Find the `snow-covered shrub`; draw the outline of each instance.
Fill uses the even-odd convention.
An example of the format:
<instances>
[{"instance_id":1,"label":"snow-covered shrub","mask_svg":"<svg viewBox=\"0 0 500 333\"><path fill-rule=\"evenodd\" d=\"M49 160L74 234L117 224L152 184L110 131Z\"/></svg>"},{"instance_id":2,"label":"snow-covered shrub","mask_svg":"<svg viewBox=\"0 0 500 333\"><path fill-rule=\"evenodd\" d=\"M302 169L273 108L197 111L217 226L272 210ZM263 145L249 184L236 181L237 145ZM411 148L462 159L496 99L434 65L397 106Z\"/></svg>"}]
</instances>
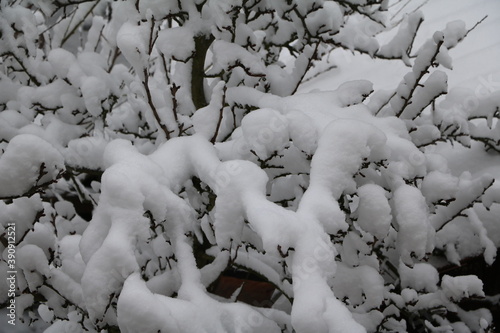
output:
<instances>
[{"instance_id":1,"label":"snow-covered shrub","mask_svg":"<svg viewBox=\"0 0 500 333\"><path fill-rule=\"evenodd\" d=\"M441 140L468 145L475 139L498 151L500 93L487 94L470 107L465 93L447 93L447 75L436 67L451 68L449 53L469 32L462 22L452 22L414 51L413 41L424 16L419 12L411 13L396 27L386 16L388 1L253 0L107 1L39 1L29 2L6 1L0 5L1 58L0 87L0 185L3 258L0 271L8 272L6 228L16 223L17 311L52 324L47 332L77 331L142 332L373 332L455 330L460 332L488 330L492 323L488 309L467 312L457 305L462 298L485 296L477 276L441 277L437 268L445 262L458 263L463 257L484 252L485 260L492 264L497 251L484 226L476 206L494 207L500 196L493 189L483 203L483 194L495 183L491 176L453 175L434 147ZM404 62L410 69L392 91L374 91L370 81L350 81L331 91L297 94L298 88L316 61L335 49L344 49L378 58ZM276 293L271 307L236 302L213 295L210 286L229 268L250 271L275 285ZM398 29L390 41L380 46L376 36L390 29ZM93 207L90 221L86 221L80 202ZM1 281L0 303L8 305L7 288Z\"/></svg>"}]
</instances>

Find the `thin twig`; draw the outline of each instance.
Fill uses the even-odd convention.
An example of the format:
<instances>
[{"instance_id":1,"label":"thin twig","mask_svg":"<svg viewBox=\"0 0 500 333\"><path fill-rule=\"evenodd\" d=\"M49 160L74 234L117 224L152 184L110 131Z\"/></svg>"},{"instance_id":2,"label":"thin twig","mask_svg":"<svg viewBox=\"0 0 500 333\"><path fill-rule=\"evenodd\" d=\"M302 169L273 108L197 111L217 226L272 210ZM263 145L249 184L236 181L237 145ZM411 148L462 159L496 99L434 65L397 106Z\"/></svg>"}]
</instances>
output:
<instances>
[{"instance_id":1,"label":"thin twig","mask_svg":"<svg viewBox=\"0 0 500 333\"><path fill-rule=\"evenodd\" d=\"M418 75L419 75L415 80L415 82L413 86L410 91L409 95L406 97L400 96L398 97L403 98L404 102L404 103L400 110L397 112L396 117L400 117L408 106L410 105L412 101L411 101L416 90L420 85L419 83L420 81L424 76L424 75L428 73L429 67L431 67L437 57L439 53L440 49L444 42L445 41L441 40L435 45L435 51L431 58L429 62L429 65L424 68Z\"/></svg>"},{"instance_id":2,"label":"thin twig","mask_svg":"<svg viewBox=\"0 0 500 333\"><path fill-rule=\"evenodd\" d=\"M95 8L99 3L99 1L96 1L86 14L84 16L79 23L76 24L71 31L66 34L65 35L61 42L61 46L63 46L66 42L75 32L78 28L85 20L90 13L92 13ZM72 22L74 16L71 19ZM76 11L73 13L76 14ZM69 24L68 27L69 29Z\"/></svg>"},{"instance_id":3,"label":"thin twig","mask_svg":"<svg viewBox=\"0 0 500 333\"><path fill-rule=\"evenodd\" d=\"M337 68L337 65L333 64L334 65L331 65L308 78L303 80L302 83L308 82L309 81L331 70Z\"/></svg>"},{"instance_id":4,"label":"thin twig","mask_svg":"<svg viewBox=\"0 0 500 333\"><path fill-rule=\"evenodd\" d=\"M169 138L170 140L170 132L167 127L163 122L161 119L153 102L151 92L149 86L149 76L148 72L146 68L144 68L144 78L143 85L145 89L146 92L147 102L158 124L165 134L168 141Z\"/></svg>"},{"instance_id":5,"label":"thin twig","mask_svg":"<svg viewBox=\"0 0 500 333\"><path fill-rule=\"evenodd\" d=\"M214 135L210 141L214 144L216 140L219 133L222 120L223 116L223 111L225 106L226 96L227 87L224 84L223 91L219 117Z\"/></svg>"},{"instance_id":6,"label":"thin twig","mask_svg":"<svg viewBox=\"0 0 500 333\"><path fill-rule=\"evenodd\" d=\"M308 72L312 65L314 59L317 55L317 52L319 48L320 43L318 41L315 46L314 50L311 56L309 57L308 62L306 66L304 71L301 76L297 82L295 87L292 92L291 95L294 95L297 91L303 80L307 72Z\"/></svg>"}]
</instances>

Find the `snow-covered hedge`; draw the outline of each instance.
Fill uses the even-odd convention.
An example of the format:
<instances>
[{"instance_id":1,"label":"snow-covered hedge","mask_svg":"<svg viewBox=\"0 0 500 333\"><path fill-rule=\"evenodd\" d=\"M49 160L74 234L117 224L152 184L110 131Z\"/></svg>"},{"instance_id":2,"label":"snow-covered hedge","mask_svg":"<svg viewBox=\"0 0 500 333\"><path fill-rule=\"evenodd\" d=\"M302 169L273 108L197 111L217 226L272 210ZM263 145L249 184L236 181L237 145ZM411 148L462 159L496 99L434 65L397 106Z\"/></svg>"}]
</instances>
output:
<instances>
[{"instance_id":1,"label":"snow-covered hedge","mask_svg":"<svg viewBox=\"0 0 500 333\"><path fill-rule=\"evenodd\" d=\"M447 263L459 264L462 258L482 253L490 265L496 257L496 246L482 223L489 208L497 208L500 194L492 176L472 177L470 173L452 174L445 158L435 152L436 143L446 141L469 146L475 139L494 151L500 151L500 91L468 102L470 94L447 94L447 75L440 68L452 68L449 53L470 32L463 22L450 22L421 45L412 45L424 17L419 11L407 14L402 22L392 23L386 15L390 1L255 0L103 1L5 1L0 4L0 149L0 221L3 227L1 273L9 272L7 227L16 224L17 312L50 324L47 332L323 332L488 331L493 323L488 309L466 312L458 304L462 298L483 297L482 282L475 276L440 276L438 269ZM318 60L338 48L389 61L404 61L409 71L391 91L375 91L368 80L349 81L332 90L298 94L297 89ZM226 269L247 270L273 284L277 290L267 307L237 302L213 294L211 286ZM0 281L0 304L9 305L6 280ZM86 221L82 203L93 208L90 221ZM385 33L393 36L381 46L377 36Z\"/></svg>"}]
</instances>

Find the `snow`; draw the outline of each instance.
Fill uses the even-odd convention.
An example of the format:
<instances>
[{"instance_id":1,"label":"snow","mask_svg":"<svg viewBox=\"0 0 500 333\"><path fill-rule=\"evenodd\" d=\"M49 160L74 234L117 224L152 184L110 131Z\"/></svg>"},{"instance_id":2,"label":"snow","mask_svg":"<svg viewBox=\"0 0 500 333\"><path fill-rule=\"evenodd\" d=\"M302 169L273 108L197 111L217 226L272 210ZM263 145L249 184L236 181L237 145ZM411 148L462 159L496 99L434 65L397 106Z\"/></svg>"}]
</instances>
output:
<instances>
[{"instance_id":1,"label":"snow","mask_svg":"<svg viewBox=\"0 0 500 333\"><path fill-rule=\"evenodd\" d=\"M88 33L87 40L85 44L84 49L85 51L90 52L97 50L99 41L100 35L105 27L105 21L102 17L98 17L96 16L92 18L92 23Z\"/></svg>"},{"instance_id":2,"label":"snow","mask_svg":"<svg viewBox=\"0 0 500 333\"><path fill-rule=\"evenodd\" d=\"M0 197L14 198L0 203L0 219L3 229L14 220L25 239L18 245L19 289L38 290L48 301L34 308L45 322L56 320L47 333L118 325L123 332L155 331L192 332L358 332L406 329L404 315L413 306L427 311L436 299L472 328L484 329L492 320L486 311L463 312L456 303L464 297L483 296L481 281L475 276L444 277L440 283L437 269L425 261L435 248L444 251L449 262L458 264L465 256L482 254L489 265L495 261L500 232L495 217L499 213L498 190L491 182L498 177L498 156L487 153L468 136L489 138L498 147L500 124L492 115L500 104L500 95L494 92L499 69L493 62L499 44L488 41L485 52L474 51L474 61L467 60L464 72L456 74L467 55L459 43L467 33L475 46L482 30L494 37L492 26L482 25L468 32L483 3L496 19L494 2L483 0L465 21L452 21L443 28L440 16L454 5L445 0L428 3L429 9L406 16L399 30L374 38L384 27L360 14L346 20L338 3L329 1L305 20L306 32L297 13L305 13L317 3L303 0L295 5L266 1L258 5L281 14L266 23L267 14L245 21L242 1L208 1L202 12L192 0L163 5L155 0L109 5L110 23L97 16L84 20L90 4L84 4L58 24L51 44L62 47L51 50L46 59L32 39L47 27L26 24L24 47L9 33L16 54L26 47L28 70L36 69L38 84L15 85L15 73L2 73L0 100L7 109L0 114ZM206 289L229 264L255 271L277 286L284 304L267 309L213 296ZM362 51L371 56L402 57L402 63L389 66L387 61L335 51L328 56L338 67L301 85L298 94L281 98L294 91L314 52L326 53L330 50L304 44L308 33L317 33L356 52ZM216 38L206 59L208 106L195 111L189 92L189 73L195 38L211 32ZM271 40L284 42L296 34L299 58L267 65L263 46ZM85 195L95 202L88 227L66 196L77 184L85 188ZM87 40L71 52L63 50L62 38L81 18L83 27L90 26ZM159 119L176 127L169 140L159 133L151 104L155 104ZM0 15L6 30L17 26L32 13L21 8L7 21ZM61 178L56 184L44 187L45 193L32 195L33 190L59 179L67 165L76 179ZM200 268L198 250L199 242L213 260ZM417 36L418 55L411 50L409 41L419 26L426 32ZM89 171L103 173L100 181L83 186ZM433 143L451 138L471 148ZM456 0L459 11L460 16L472 5ZM436 330L443 330L451 324L443 317ZM175 97L170 90L172 81L181 86ZM173 123L173 103L178 107L178 123ZM63 310L64 299L79 307ZM168 15L171 28L157 23ZM35 300L25 297L23 307L28 308ZM119 104L107 111L116 95ZM471 116L487 118L469 122ZM471 75L482 84L475 87ZM399 282L402 290L390 289ZM387 271L391 264L398 272ZM487 193L481 206L480 196Z\"/></svg>"},{"instance_id":3,"label":"snow","mask_svg":"<svg viewBox=\"0 0 500 333\"><path fill-rule=\"evenodd\" d=\"M394 213L398 228L397 243L401 258L405 264L413 266L413 258L418 259L423 259L426 254L431 252L434 247L433 240L435 231L430 222L429 215L425 199L422 194L417 188L407 185L402 185L395 190L393 197Z\"/></svg>"},{"instance_id":4,"label":"snow","mask_svg":"<svg viewBox=\"0 0 500 333\"><path fill-rule=\"evenodd\" d=\"M60 254L61 263L62 271L66 274L76 282L79 283L83 274L85 268L85 264L82 259L78 246L81 239L81 235L66 235L60 240L58 250Z\"/></svg>"},{"instance_id":5,"label":"snow","mask_svg":"<svg viewBox=\"0 0 500 333\"><path fill-rule=\"evenodd\" d=\"M54 234L53 226L38 222L32 225L32 231L25 236L24 241L19 245L35 245L41 249L42 249L48 259L51 254L51 252L55 250L55 246L56 238ZM33 220L29 222L33 223Z\"/></svg>"},{"instance_id":6,"label":"snow","mask_svg":"<svg viewBox=\"0 0 500 333\"><path fill-rule=\"evenodd\" d=\"M91 318L101 318L105 313L106 306L109 301L109 295L117 292L128 275L139 268L134 255L135 239L142 240L147 239L148 219L143 216L142 210L137 208L152 204L149 208L154 215L162 219L163 203L158 208L153 202L153 198L162 198L162 192L158 187L154 177L159 171L158 167L144 158L126 141L117 141L109 144L104 153L104 162L107 167L107 171L103 176L100 200L103 204L98 207L89 226L83 235L80 244L80 250L83 258L87 265L82 278L82 288L85 302ZM136 180L132 182L124 182L123 179ZM142 170L139 176L135 170Z\"/></svg>"},{"instance_id":7,"label":"snow","mask_svg":"<svg viewBox=\"0 0 500 333\"><path fill-rule=\"evenodd\" d=\"M23 272L25 278L28 284L29 289L33 292L39 288L42 284L44 280L49 274L49 270L48 261L42 249L35 245L28 244L16 250L16 255L18 262L18 266Z\"/></svg>"},{"instance_id":8,"label":"snow","mask_svg":"<svg viewBox=\"0 0 500 333\"><path fill-rule=\"evenodd\" d=\"M130 214L130 211L126 210L120 214L116 211L109 234L103 242L101 246L88 261L81 282L85 304L91 318L99 320L104 317L106 308L111 295L119 291L124 279L130 274L138 269L137 263L133 255L133 251L129 237L130 231L126 229L135 226L139 231L133 232L132 235L137 235L147 225L147 221L144 217Z\"/></svg>"},{"instance_id":9,"label":"snow","mask_svg":"<svg viewBox=\"0 0 500 333\"><path fill-rule=\"evenodd\" d=\"M249 53L242 47L238 45L221 40L217 40L212 44L213 62L213 68L210 69L210 73L218 73L224 70L229 70L241 65L246 70L256 76L265 73L265 68L260 58L255 55Z\"/></svg>"},{"instance_id":10,"label":"snow","mask_svg":"<svg viewBox=\"0 0 500 333\"><path fill-rule=\"evenodd\" d=\"M416 12L409 14L404 20L399 27L397 33L390 42L380 47L378 54L388 58L395 57L402 57L403 61L408 65L410 64L409 53L412 45L411 43L413 38L412 37L417 30L424 19L424 14L420 11L416 11Z\"/></svg>"},{"instance_id":11,"label":"snow","mask_svg":"<svg viewBox=\"0 0 500 333\"><path fill-rule=\"evenodd\" d=\"M248 199L253 200L259 200L254 197L264 195L262 190L266 185L268 179L264 172L255 167L252 163L240 161L225 162L217 168L216 190L218 195L216 200L215 221L215 237L218 245L227 248L230 244L232 240L238 245L240 241L244 221L243 219L245 192L249 192L254 195L248 195ZM270 238L271 244L269 245L264 241L265 246L272 249L275 245L274 241L275 233L268 229L263 229L267 231L266 236ZM261 221L258 216L246 216L253 222L258 221L255 226L258 232L261 227L259 223L268 223L265 219ZM247 175L251 177L241 177L241 175ZM249 214L255 214L251 210ZM249 206L254 203L248 203ZM265 207L261 208L265 211Z\"/></svg>"},{"instance_id":12,"label":"snow","mask_svg":"<svg viewBox=\"0 0 500 333\"><path fill-rule=\"evenodd\" d=\"M213 89L212 96L209 105L200 109L193 115L192 120L194 128L197 134L204 136L206 139L210 140L218 133L217 137L223 137L228 135L226 127L228 128L233 124L225 124L228 122L229 116L226 111L227 111L224 105L225 83L221 80ZM220 125L218 120L222 117Z\"/></svg>"},{"instance_id":13,"label":"snow","mask_svg":"<svg viewBox=\"0 0 500 333\"><path fill-rule=\"evenodd\" d=\"M336 94L338 98L340 106L346 107L357 104L361 103L368 96L373 92L373 85L370 81L364 80L356 80L343 83L336 90Z\"/></svg>"},{"instance_id":14,"label":"snow","mask_svg":"<svg viewBox=\"0 0 500 333\"><path fill-rule=\"evenodd\" d=\"M328 272L333 258L331 246L326 247L327 256L322 255L313 262L314 272L305 271L300 267L310 267L309 254L317 253L318 249L310 247L311 239L319 239L324 242L319 225L313 229L308 230L302 239L288 238L284 232L286 224L290 224L290 228L304 230L304 226L293 214L268 202L264 199L267 176L256 166L249 162L217 162L215 155L203 156L195 153L201 145L206 145L200 136L169 141L149 158L160 164L164 170L174 174L176 182L182 183L182 179L187 179L190 173L195 173L213 187L218 195L216 203L216 221L215 228L219 246L231 246L230 240L238 241L242 223L234 224L234 219L239 217L243 211L251 226L263 240L263 245L267 252L276 253L278 244L284 251L295 243L294 263L297 276L302 282L300 288L295 290L296 298L319 305L318 301L311 298L312 286L323 280L319 277ZM108 235L99 250L95 251L88 262L86 271L82 279L82 286L85 292L87 306L92 316L98 316L103 310L107 296L117 289L112 284L123 282L122 274L127 271L127 265L132 269L133 263L125 264L123 255L130 251L126 249L124 242L114 238L116 233L113 229L114 225L120 221L120 225L131 219L120 214L120 220L113 221ZM106 200L107 191L120 183L119 170L114 170L123 160L130 167L144 165L146 158L133 153L123 143L109 144L105 154L105 160L108 167L103 182L101 200ZM183 242L176 241L180 273L183 281L194 287L198 276L187 263L190 255ZM185 212L180 201L172 197L167 200L167 211L174 229L179 228L174 220L185 219ZM130 200L136 195L121 186L120 190L112 190L111 193L120 192L123 197L110 199L110 204L114 202L125 209L133 207L134 203ZM322 295L331 307L341 309L340 305L331 294ZM100 215L98 211L83 237L89 239L90 231L97 227L95 222ZM122 273L109 275L110 267L116 267L118 262ZM292 317L310 317L304 312L298 309ZM170 157L176 155L185 156L188 160L178 159L174 160ZM334 327L329 318L324 325ZM86 242L82 239L81 247L84 251ZM106 274L97 267L107 267ZM174 183L167 182L171 188L175 188ZM360 329L352 320L353 328ZM195 168L186 169L186 165L191 165ZM118 246L125 246L123 250L118 250ZM192 291L185 295L191 298ZM192 290L181 287L181 291ZM125 197L128 203L123 205ZM224 233L218 235L218 229ZM107 282L103 286L104 276ZM95 293L93 287L100 291ZM304 218L308 214L303 212Z\"/></svg>"},{"instance_id":15,"label":"snow","mask_svg":"<svg viewBox=\"0 0 500 333\"><path fill-rule=\"evenodd\" d=\"M443 71L436 70L431 74L423 84L423 88L417 89L412 98L412 102L409 106L405 108L401 115L401 117L408 119L413 119L423 110L429 105L430 105L435 98L447 92L447 76Z\"/></svg>"},{"instance_id":16,"label":"snow","mask_svg":"<svg viewBox=\"0 0 500 333\"><path fill-rule=\"evenodd\" d=\"M101 102L108 97L109 93L108 85L102 80L96 77L91 76L82 80L82 84L80 88L82 93L86 108L93 116L98 117L103 111L101 104Z\"/></svg>"},{"instance_id":17,"label":"snow","mask_svg":"<svg viewBox=\"0 0 500 333\"><path fill-rule=\"evenodd\" d=\"M482 86L482 81L487 81L490 74L494 82L500 70L496 60L500 51L497 35L497 24L500 13L499 5L495 1L485 0L473 3L462 0L453 2L443 1L431 1L421 8L425 19L420 28L415 42L418 46L437 31L443 31L446 27L446 22L452 22L459 19L466 23L466 27L470 28L487 14L488 18L474 30L458 45L449 52L453 60L454 71L447 71L451 87L466 87L474 89ZM373 82L375 88L390 89L394 88L394 82L398 82L408 70L403 63L399 65L382 61L375 61L376 65L373 65L373 60L368 57L350 55L346 52L334 52L333 58L338 67L325 74L304 84L299 91L304 92L316 89L324 90L328 87L336 87L344 81L358 79L365 79ZM408 10L417 7L423 1L416 1L408 6Z\"/></svg>"},{"instance_id":18,"label":"snow","mask_svg":"<svg viewBox=\"0 0 500 333\"><path fill-rule=\"evenodd\" d=\"M318 144L318 148L311 163L311 178L309 191L313 193L317 187L318 190L323 189L331 194L335 199L339 198L343 191L353 192L355 185L352 177L359 167L364 158L369 158L371 153L378 150L385 144L386 136L379 130L371 124L346 119L331 122L324 130L321 136ZM356 131L352 131L356 127Z\"/></svg>"},{"instance_id":19,"label":"snow","mask_svg":"<svg viewBox=\"0 0 500 333\"><path fill-rule=\"evenodd\" d=\"M107 140L102 136L85 137L71 140L63 151L66 160L69 165L75 168L86 168L92 170L104 170L104 165L103 158L107 143Z\"/></svg>"},{"instance_id":20,"label":"snow","mask_svg":"<svg viewBox=\"0 0 500 333\"><path fill-rule=\"evenodd\" d=\"M405 264L401 262L399 265L399 272L401 279L401 286L404 288L410 288L416 291L435 292L437 288L439 281L439 273L435 267L427 263L418 263L413 265L413 267L409 267Z\"/></svg>"},{"instance_id":21,"label":"snow","mask_svg":"<svg viewBox=\"0 0 500 333\"><path fill-rule=\"evenodd\" d=\"M57 109L60 104L60 96L72 93L73 89L68 83L61 79L56 79L56 80L43 86L37 87L31 87L25 86L19 89L17 92L18 97L26 108L32 108L33 104L35 101L46 108L51 109Z\"/></svg>"},{"instance_id":22,"label":"snow","mask_svg":"<svg viewBox=\"0 0 500 333\"><path fill-rule=\"evenodd\" d=\"M255 184L259 184L260 199L252 190L246 190L242 200L245 204L245 215L251 223L252 229L256 231L262 240L263 246L266 252L278 254L280 247L285 254L289 249L294 247L294 243L298 240L292 231L297 227L297 217L291 212L273 204L264 199L264 193L265 183L258 183L256 175L248 180Z\"/></svg>"},{"instance_id":23,"label":"snow","mask_svg":"<svg viewBox=\"0 0 500 333\"><path fill-rule=\"evenodd\" d=\"M82 288L78 281L73 280L70 276L67 275L62 271L56 269L52 269L49 279L48 279L50 283L56 286L57 292L68 300L75 304L83 304L83 293Z\"/></svg>"},{"instance_id":24,"label":"snow","mask_svg":"<svg viewBox=\"0 0 500 333\"><path fill-rule=\"evenodd\" d=\"M62 332L66 333L75 332L79 330L80 328L78 323L77 322L67 321L59 321L61 320L57 321L43 332L46 333L57 333Z\"/></svg>"},{"instance_id":25,"label":"snow","mask_svg":"<svg viewBox=\"0 0 500 333\"><path fill-rule=\"evenodd\" d=\"M187 61L191 57L194 52L195 48L194 38L192 30L186 27L176 27L174 28L161 30L158 35L155 45L159 50L161 54L168 58L172 57L179 61Z\"/></svg>"},{"instance_id":26,"label":"snow","mask_svg":"<svg viewBox=\"0 0 500 333\"><path fill-rule=\"evenodd\" d=\"M119 30L116 37L117 45L127 60L132 66L138 75L142 75L144 68L146 68L147 61L148 47L145 43L149 40L148 36L149 28L145 25L140 25L131 21L126 21Z\"/></svg>"},{"instance_id":27,"label":"snow","mask_svg":"<svg viewBox=\"0 0 500 333\"><path fill-rule=\"evenodd\" d=\"M448 200L454 198L459 188L459 180L451 174L435 170L428 173L424 178L422 182L421 189L422 193L428 202L435 202L439 200Z\"/></svg>"},{"instance_id":28,"label":"snow","mask_svg":"<svg viewBox=\"0 0 500 333\"><path fill-rule=\"evenodd\" d=\"M289 141L288 123L287 119L278 112L271 109L266 108L258 110L252 112L242 120L241 126L243 133L243 135L250 149L254 151L258 157L264 160L276 151L281 151Z\"/></svg>"},{"instance_id":29,"label":"snow","mask_svg":"<svg viewBox=\"0 0 500 333\"><path fill-rule=\"evenodd\" d=\"M479 237L480 244L484 249L484 256L485 260L488 265L492 265L494 262L496 257L497 249L493 242L488 236L487 230L484 228L483 224L476 213L473 209L468 209L467 213L470 220L473 228L475 232Z\"/></svg>"},{"instance_id":30,"label":"snow","mask_svg":"<svg viewBox=\"0 0 500 333\"><path fill-rule=\"evenodd\" d=\"M323 7L319 10L306 17L305 24L308 30L313 33L327 31L331 34L334 34L339 31L341 27L341 23L343 19L343 15L342 11L340 7L337 3L333 2L326 2Z\"/></svg>"},{"instance_id":31,"label":"snow","mask_svg":"<svg viewBox=\"0 0 500 333\"><path fill-rule=\"evenodd\" d=\"M16 230L19 234L23 234L33 227L33 222L38 213L43 210L43 207L40 195L36 194L29 198L23 197L11 201L13 203L7 204L3 201L0 202L0 220L4 228L6 228L8 223L14 221L16 222Z\"/></svg>"},{"instance_id":32,"label":"snow","mask_svg":"<svg viewBox=\"0 0 500 333\"><path fill-rule=\"evenodd\" d=\"M361 309L367 312L380 306L384 299L384 283L383 279L375 269L369 266L364 265L352 268L344 264L338 264L333 284L333 289L337 298L341 299L348 298L351 305L359 310Z\"/></svg>"},{"instance_id":33,"label":"snow","mask_svg":"<svg viewBox=\"0 0 500 333\"><path fill-rule=\"evenodd\" d=\"M22 134L14 137L10 142L6 150L0 158L0 197L11 197L20 196L29 191L34 187L50 182L57 178L64 169L64 161L60 153L47 142L33 135L27 134Z\"/></svg>"},{"instance_id":34,"label":"snow","mask_svg":"<svg viewBox=\"0 0 500 333\"><path fill-rule=\"evenodd\" d=\"M486 174L475 178L468 172L465 172L459 176L458 186L459 190L458 190L454 201L446 206L440 207L436 210L435 214L430 217L431 222L434 228L437 230L441 229L453 216L467 207L466 198L479 197L483 191L491 185L493 180L491 176Z\"/></svg>"},{"instance_id":35,"label":"snow","mask_svg":"<svg viewBox=\"0 0 500 333\"><path fill-rule=\"evenodd\" d=\"M467 35L467 30L465 22L461 20L456 20L446 23L446 27L443 31L444 39L444 45L448 50L454 47Z\"/></svg>"},{"instance_id":36,"label":"snow","mask_svg":"<svg viewBox=\"0 0 500 333\"><path fill-rule=\"evenodd\" d=\"M137 274L132 274L125 283L118 304L118 311L119 325L124 328L124 332L136 332L140 331L153 332L166 329L177 332L263 332L281 332L278 326L254 310L248 313L248 306L236 303L228 304L217 303L210 299L204 299L201 304L194 304L186 300L170 298L164 296L151 293L142 280ZM138 315L145 319L138 321L134 319Z\"/></svg>"},{"instance_id":37,"label":"snow","mask_svg":"<svg viewBox=\"0 0 500 333\"><path fill-rule=\"evenodd\" d=\"M51 64L56 75L62 78L66 78L67 77L71 67L76 61L76 58L74 54L64 49L60 48L55 48L57 49L52 49L48 55L48 60L50 64Z\"/></svg>"},{"instance_id":38,"label":"snow","mask_svg":"<svg viewBox=\"0 0 500 333\"><path fill-rule=\"evenodd\" d=\"M443 289L444 294L450 299L459 300L465 297L467 298L473 296L484 296L483 287L483 283L477 276L473 275L452 277L445 274L442 279L441 285Z\"/></svg>"},{"instance_id":39,"label":"snow","mask_svg":"<svg viewBox=\"0 0 500 333\"><path fill-rule=\"evenodd\" d=\"M318 134L312 118L305 113L298 110L286 113L286 115L288 122L288 128L290 139L297 148L306 153L312 155L316 151L318 139Z\"/></svg>"},{"instance_id":40,"label":"snow","mask_svg":"<svg viewBox=\"0 0 500 333\"><path fill-rule=\"evenodd\" d=\"M39 313L42 320L46 322L51 322L53 318L54 314L53 313L45 304L41 304L38 308L38 313Z\"/></svg>"},{"instance_id":41,"label":"snow","mask_svg":"<svg viewBox=\"0 0 500 333\"><path fill-rule=\"evenodd\" d=\"M356 190L359 197L359 201L357 211L357 224L365 231L380 239L385 238L388 234L392 219L391 213L391 209L386 192L383 188L375 184L366 184L361 186Z\"/></svg>"},{"instance_id":42,"label":"snow","mask_svg":"<svg viewBox=\"0 0 500 333\"><path fill-rule=\"evenodd\" d=\"M328 297L331 293L330 288L323 282L319 279L311 276L306 280L302 281L315 286L314 288L299 288L294 284L295 303L292 309L292 324L297 332L308 332L312 330L316 332L330 332L334 333L349 332L365 332L365 328L353 320L352 315L345 306L340 301L333 297Z\"/></svg>"},{"instance_id":43,"label":"snow","mask_svg":"<svg viewBox=\"0 0 500 333\"><path fill-rule=\"evenodd\" d=\"M379 48L379 44L376 38L373 36L376 32L375 28L369 25L374 23L367 19L365 20L360 17L351 18L351 19L345 27L339 31L339 33L333 36L334 41L343 45L344 45L351 50L361 50L371 55L375 54Z\"/></svg>"}]
</instances>

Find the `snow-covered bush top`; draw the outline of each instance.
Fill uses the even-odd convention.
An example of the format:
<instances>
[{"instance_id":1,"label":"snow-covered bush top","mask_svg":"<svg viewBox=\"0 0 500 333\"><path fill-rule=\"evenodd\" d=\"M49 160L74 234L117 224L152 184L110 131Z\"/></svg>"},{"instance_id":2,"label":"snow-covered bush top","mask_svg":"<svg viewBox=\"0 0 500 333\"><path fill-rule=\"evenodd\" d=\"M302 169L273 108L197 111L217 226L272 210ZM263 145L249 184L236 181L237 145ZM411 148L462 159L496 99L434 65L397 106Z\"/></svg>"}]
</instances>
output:
<instances>
[{"instance_id":1,"label":"snow-covered bush top","mask_svg":"<svg viewBox=\"0 0 500 333\"><path fill-rule=\"evenodd\" d=\"M413 41L424 16L419 12L411 13L397 26L386 17L389 1L248 0L112 1L40 1L32 2L2 2L0 13L0 149L0 223L17 223L18 312L51 324L46 332L78 331L137 332L380 332L428 330L486 331L492 322L488 310L467 313L456 304L465 297L483 296L482 283L476 276L440 277L437 267L445 262L459 264L462 258L483 253L488 264L494 262L498 240L491 240L482 222L487 209L497 210L500 194L492 176L454 175L433 146L445 140L468 146L475 139L494 151L500 151L499 92L479 99L474 107L463 107L467 94L447 94L447 75L436 67L452 68L448 52L470 33L462 22L451 22L415 50ZM371 81L350 81L326 92L296 93L313 64L334 49L344 49L382 59L403 61L410 69L392 91L374 91ZM227 269L247 270L273 284L277 290L270 304L245 304L213 295L211 286ZM390 29L397 29L391 40L381 46L376 36ZM6 282L0 282L0 303L7 304ZM85 221L81 202L93 208L90 221ZM0 271L8 272L6 261L0 261Z\"/></svg>"}]
</instances>

